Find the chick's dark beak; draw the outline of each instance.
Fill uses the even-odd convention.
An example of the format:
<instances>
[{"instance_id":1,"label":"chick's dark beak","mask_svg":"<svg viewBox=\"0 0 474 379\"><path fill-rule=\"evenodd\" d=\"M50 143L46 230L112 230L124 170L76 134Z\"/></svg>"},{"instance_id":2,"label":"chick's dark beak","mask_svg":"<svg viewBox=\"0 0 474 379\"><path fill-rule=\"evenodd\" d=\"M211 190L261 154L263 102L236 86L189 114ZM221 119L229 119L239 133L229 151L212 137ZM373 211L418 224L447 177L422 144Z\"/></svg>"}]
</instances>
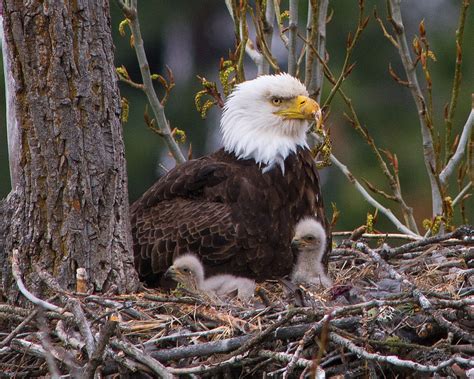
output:
<instances>
[{"instance_id":1,"label":"chick's dark beak","mask_svg":"<svg viewBox=\"0 0 474 379\"><path fill-rule=\"evenodd\" d=\"M170 266L166 272L165 271L164 277L167 278L174 279L176 275L176 271L174 267L172 265L171 268Z\"/></svg>"},{"instance_id":2,"label":"chick's dark beak","mask_svg":"<svg viewBox=\"0 0 474 379\"><path fill-rule=\"evenodd\" d=\"M301 245L301 243L300 239L296 238L293 238L291 242L291 247L295 249L299 249Z\"/></svg>"}]
</instances>

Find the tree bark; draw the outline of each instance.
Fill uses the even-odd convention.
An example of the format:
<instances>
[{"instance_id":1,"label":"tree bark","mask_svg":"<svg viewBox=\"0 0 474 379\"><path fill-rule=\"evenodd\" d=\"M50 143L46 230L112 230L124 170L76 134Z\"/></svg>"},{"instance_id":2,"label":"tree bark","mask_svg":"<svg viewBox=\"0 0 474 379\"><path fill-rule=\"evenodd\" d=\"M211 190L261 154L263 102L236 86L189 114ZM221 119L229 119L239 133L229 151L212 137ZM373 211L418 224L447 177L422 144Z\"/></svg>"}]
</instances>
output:
<instances>
[{"instance_id":1,"label":"tree bark","mask_svg":"<svg viewBox=\"0 0 474 379\"><path fill-rule=\"evenodd\" d=\"M64 289L74 289L76 269L82 267L86 269L89 287L95 291L105 291L115 287L120 293L134 290L138 283L133 264L129 219L127 183L120 115L120 99L113 60L113 46L110 27L109 5L107 0L95 1L91 0L28 2L20 0L3 0L4 56L7 69L7 101L15 106L9 109L8 122L9 153L12 177L12 193L0 206L0 244L0 259L4 294L11 300L16 296L16 287L12 283L10 261L11 248L16 247L20 250L23 279L29 290L41 296L44 289L35 273L37 269L46 270L54 276Z\"/></svg>"}]
</instances>

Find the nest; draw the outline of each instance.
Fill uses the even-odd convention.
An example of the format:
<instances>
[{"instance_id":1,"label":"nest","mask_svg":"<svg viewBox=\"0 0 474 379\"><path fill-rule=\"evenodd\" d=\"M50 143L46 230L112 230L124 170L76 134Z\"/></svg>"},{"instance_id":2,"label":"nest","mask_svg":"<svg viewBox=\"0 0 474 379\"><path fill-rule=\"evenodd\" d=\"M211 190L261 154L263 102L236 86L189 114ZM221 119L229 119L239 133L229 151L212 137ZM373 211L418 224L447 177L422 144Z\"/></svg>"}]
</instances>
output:
<instances>
[{"instance_id":1,"label":"nest","mask_svg":"<svg viewBox=\"0 0 474 379\"><path fill-rule=\"evenodd\" d=\"M374 240L343 241L330 255L329 271L335 282L332 288L296 286L287 280L259 282L255 297L250 303L242 303L235 299L223 302L189 296L180 289L169 292L145 289L134 295L86 295L67 293L56 287L52 278L41 278L57 295L32 310L0 304L0 377L70 376L84 378L102 376L167 377L193 375L201 377L261 377L264 373L270 377L431 377L436 373L447 376L470 377L474 376L474 234L472 228L464 227L442 237L433 237L391 248L382 235Z\"/></svg>"}]
</instances>

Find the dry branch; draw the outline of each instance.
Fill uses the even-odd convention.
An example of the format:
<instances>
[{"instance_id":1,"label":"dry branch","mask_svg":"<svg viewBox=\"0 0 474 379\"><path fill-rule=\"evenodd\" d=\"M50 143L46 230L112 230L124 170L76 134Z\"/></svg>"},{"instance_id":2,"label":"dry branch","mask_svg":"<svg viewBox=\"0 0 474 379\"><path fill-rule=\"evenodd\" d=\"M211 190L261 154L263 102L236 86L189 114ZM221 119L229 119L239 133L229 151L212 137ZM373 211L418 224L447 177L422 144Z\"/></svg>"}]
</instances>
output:
<instances>
[{"instance_id":1,"label":"dry branch","mask_svg":"<svg viewBox=\"0 0 474 379\"><path fill-rule=\"evenodd\" d=\"M171 132L170 126L165 114L164 106L160 101L155 91L152 80L150 69L144 47L138 16L137 1L133 0L128 1L124 0L116 0L118 4L125 16L129 21L134 43L133 44L139 65L143 83L143 90L147 96L149 102L155 116L158 128L170 152L177 163L182 163L186 160Z\"/></svg>"}]
</instances>

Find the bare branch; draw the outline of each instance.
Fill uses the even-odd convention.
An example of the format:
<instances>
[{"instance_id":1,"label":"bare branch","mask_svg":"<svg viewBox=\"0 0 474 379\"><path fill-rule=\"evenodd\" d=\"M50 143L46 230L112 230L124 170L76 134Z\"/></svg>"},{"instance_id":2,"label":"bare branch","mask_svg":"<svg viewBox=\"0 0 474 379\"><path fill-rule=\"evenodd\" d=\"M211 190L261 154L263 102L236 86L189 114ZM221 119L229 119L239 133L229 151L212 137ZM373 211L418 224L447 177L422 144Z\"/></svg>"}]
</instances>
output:
<instances>
[{"instance_id":1,"label":"bare branch","mask_svg":"<svg viewBox=\"0 0 474 379\"><path fill-rule=\"evenodd\" d=\"M351 100L339 86L338 92L343 99L349 109L351 116L350 120L354 127L361 135L367 143L375 155L384 175L386 176L392 190L402 210L406 223L412 231L418 234L419 233L413 213L413 209L407 205L403 198L400 184L398 179L390 171L386 163L382 157L373 139L369 134L367 129L362 126L359 120ZM299 35L298 35L312 50L315 54L323 68L326 76L330 82L334 85L336 84L336 80L329 67L311 43Z\"/></svg>"},{"instance_id":2,"label":"bare branch","mask_svg":"<svg viewBox=\"0 0 474 379\"><path fill-rule=\"evenodd\" d=\"M93 379L97 368L103 361L103 355L108 343L110 339L114 334L116 330L117 326L117 321L109 319L102 328L99 335L98 340L97 346L87 365L84 370L84 378L89 378Z\"/></svg>"},{"instance_id":3,"label":"bare branch","mask_svg":"<svg viewBox=\"0 0 474 379\"><path fill-rule=\"evenodd\" d=\"M331 153L331 162L335 164L339 169L346 177L356 188L362 195L366 201L377 209L382 213L395 225L397 229L403 233L419 239L421 237L409 229L398 220L391 210L386 208L376 201L355 178L344 164L343 164Z\"/></svg>"},{"instance_id":4,"label":"bare branch","mask_svg":"<svg viewBox=\"0 0 474 379\"><path fill-rule=\"evenodd\" d=\"M459 202L463 200L464 196L467 194L471 187L472 187L473 183L472 181L469 181L467 184L459 193L455 198L452 203L452 207L454 208Z\"/></svg>"},{"instance_id":5,"label":"bare branch","mask_svg":"<svg viewBox=\"0 0 474 379\"><path fill-rule=\"evenodd\" d=\"M404 276L400 274L389 264L375 251L369 248L366 244L360 242L356 242L355 246L358 250L362 251L367 254L376 262L381 266L389 273L390 277L399 281L409 287L412 292L413 296L424 310L430 310L432 307L431 302L421 292L418 288L414 285Z\"/></svg>"},{"instance_id":6,"label":"bare branch","mask_svg":"<svg viewBox=\"0 0 474 379\"><path fill-rule=\"evenodd\" d=\"M445 149L446 159L449 155L449 145L451 140L452 124L457 104L458 95L461 82L462 49L464 30L467 12L467 10L470 4L470 0L463 0L462 2L458 25L456 32L456 59L454 75L451 96L445 120L446 122Z\"/></svg>"},{"instance_id":7,"label":"bare branch","mask_svg":"<svg viewBox=\"0 0 474 379\"><path fill-rule=\"evenodd\" d=\"M80 303L77 299L70 298L69 302L71 309L75 317L76 323L79 329L81 334L85 340L86 344L86 349L89 359L93 356L95 349L96 351L96 346L94 338L88 321L85 316Z\"/></svg>"},{"instance_id":8,"label":"bare branch","mask_svg":"<svg viewBox=\"0 0 474 379\"><path fill-rule=\"evenodd\" d=\"M425 164L427 173L430 180L432 199L432 206L433 216L441 215L443 210L442 207L442 201L441 190L436 179L433 171L436 167L436 157L434 149L433 138L429 126L427 115L427 111L425 100L419 84L416 72L416 68L412 59L406 35L401 12L401 0L388 0L389 12L394 31L397 39L398 49L410 86L411 92L418 111L419 120L421 127L421 132L423 143L423 151Z\"/></svg>"},{"instance_id":9,"label":"bare branch","mask_svg":"<svg viewBox=\"0 0 474 379\"><path fill-rule=\"evenodd\" d=\"M168 370L168 369L159 362L143 352L143 351L128 343L116 341L112 341L111 344L114 348L122 350L125 353L151 369L158 377L170 379L174 377L172 375Z\"/></svg>"},{"instance_id":10,"label":"bare branch","mask_svg":"<svg viewBox=\"0 0 474 379\"><path fill-rule=\"evenodd\" d=\"M35 318L39 310L35 310L28 316L7 336L0 342L0 348L1 348L9 344L12 339L15 338L18 333Z\"/></svg>"},{"instance_id":11,"label":"bare branch","mask_svg":"<svg viewBox=\"0 0 474 379\"><path fill-rule=\"evenodd\" d=\"M361 237L363 238L372 239L396 239L409 240L413 240L417 241L419 239L418 237L414 237L411 235L404 234L390 233L363 233ZM352 231L341 231L337 232L332 232L333 237L334 236L349 236L354 232Z\"/></svg>"},{"instance_id":12,"label":"bare branch","mask_svg":"<svg viewBox=\"0 0 474 379\"><path fill-rule=\"evenodd\" d=\"M39 325L41 339L41 343L45 351L45 359L47 363L50 375L52 379L60 379L60 374L57 365L51 351L53 351L53 347L49 335L49 331L46 320L43 313L42 309L39 309L37 316L38 325Z\"/></svg>"},{"instance_id":13,"label":"bare branch","mask_svg":"<svg viewBox=\"0 0 474 379\"><path fill-rule=\"evenodd\" d=\"M64 313L64 309L38 298L26 289L26 288L21 277L21 274L19 262L19 251L15 247L12 251L12 274L15 280L20 291L28 300L37 305L47 310L48 310L60 313Z\"/></svg>"},{"instance_id":14,"label":"bare branch","mask_svg":"<svg viewBox=\"0 0 474 379\"><path fill-rule=\"evenodd\" d=\"M461 160L464 156L469 139L471 135L472 128L474 123L474 108L472 108L468 118L463 128L462 134L455 153L448 162L446 166L439 175L439 179L443 185L446 185L448 179L452 174L459 164ZM473 103L474 101L474 94L473 96Z\"/></svg>"},{"instance_id":15,"label":"bare branch","mask_svg":"<svg viewBox=\"0 0 474 379\"><path fill-rule=\"evenodd\" d=\"M423 372L436 372L450 366L455 363L474 365L474 360L470 360L459 357L454 357L448 360L442 362L435 366L433 365L423 365L419 363L408 360L399 359L396 355L386 356L374 353L369 353L364 349L356 345L349 340L333 332L331 332L328 337L335 343L346 348L350 351L367 360L388 363L400 367L410 368L410 369Z\"/></svg>"},{"instance_id":16,"label":"bare branch","mask_svg":"<svg viewBox=\"0 0 474 379\"><path fill-rule=\"evenodd\" d=\"M137 7L137 0L131 0L131 6L127 7L122 1L118 0L117 1L124 14L129 20L130 27L134 41L134 46L139 65L143 83L143 89L146 94L162 136L170 152L178 164L185 162L186 160L177 143L171 133L171 129L168 121L166 117L164 107L158 98L152 82L150 69L145 51L138 18Z\"/></svg>"},{"instance_id":17,"label":"bare branch","mask_svg":"<svg viewBox=\"0 0 474 379\"><path fill-rule=\"evenodd\" d=\"M293 76L296 76L298 67L297 64L297 57L296 46L297 42L298 22L298 0L289 0L289 24L288 53L288 73Z\"/></svg>"}]
</instances>

